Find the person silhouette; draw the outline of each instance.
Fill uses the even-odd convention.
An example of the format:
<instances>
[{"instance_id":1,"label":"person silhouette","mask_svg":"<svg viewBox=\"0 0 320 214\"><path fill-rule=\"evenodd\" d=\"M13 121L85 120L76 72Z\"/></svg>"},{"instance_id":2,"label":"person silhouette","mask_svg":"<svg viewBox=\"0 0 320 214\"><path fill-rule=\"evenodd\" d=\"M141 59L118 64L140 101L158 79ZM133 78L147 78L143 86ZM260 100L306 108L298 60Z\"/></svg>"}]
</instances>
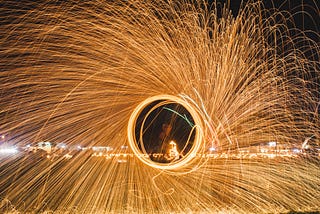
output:
<instances>
[{"instance_id":1,"label":"person silhouette","mask_svg":"<svg viewBox=\"0 0 320 214\"><path fill-rule=\"evenodd\" d=\"M153 152L152 159L159 162L167 162L165 159L165 155L167 152L169 148L169 142L167 141L171 140L169 138L172 128L173 127L169 124L166 123L162 124L161 129L162 129L158 137L158 140Z\"/></svg>"}]
</instances>

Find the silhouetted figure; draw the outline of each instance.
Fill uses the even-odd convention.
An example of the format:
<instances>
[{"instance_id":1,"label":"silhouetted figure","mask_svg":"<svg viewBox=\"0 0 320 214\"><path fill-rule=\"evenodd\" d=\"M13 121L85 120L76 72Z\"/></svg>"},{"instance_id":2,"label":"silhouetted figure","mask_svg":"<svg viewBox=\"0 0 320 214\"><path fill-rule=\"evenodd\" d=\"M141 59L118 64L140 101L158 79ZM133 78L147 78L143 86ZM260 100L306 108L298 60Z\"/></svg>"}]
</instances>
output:
<instances>
[{"instance_id":1,"label":"silhouetted figure","mask_svg":"<svg viewBox=\"0 0 320 214\"><path fill-rule=\"evenodd\" d=\"M158 141L154 149L151 159L158 162L164 163L168 163L173 161L179 159L179 153L177 149L177 144L170 137L172 126L169 124L167 124L166 123L162 125L162 130L160 134L159 133Z\"/></svg>"}]
</instances>

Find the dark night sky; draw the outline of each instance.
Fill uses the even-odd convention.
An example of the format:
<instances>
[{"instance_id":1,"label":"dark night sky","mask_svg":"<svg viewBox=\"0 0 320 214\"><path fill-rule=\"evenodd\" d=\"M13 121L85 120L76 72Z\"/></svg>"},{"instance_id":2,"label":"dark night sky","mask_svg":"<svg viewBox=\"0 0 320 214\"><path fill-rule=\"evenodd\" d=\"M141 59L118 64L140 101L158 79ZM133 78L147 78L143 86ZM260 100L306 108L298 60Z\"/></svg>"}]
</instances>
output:
<instances>
[{"instance_id":1,"label":"dark night sky","mask_svg":"<svg viewBox=\"0 0 320 214\"><path fill-rule=\"evenodd\" d=\"M319 36L320 32L320 0L262 0L265 8L268 9L275 8L280 11L287 11L293 15L293 21L295 25L298 29L303 30L307 35L309 37L315 41L320 45L320 40ZM16 0L17 4L9 4L6 2L2 3L0 9L1 14L0 17L2 23L6 22L11 20L3 20L4 16L3 11L1 11L1 8L11 7L22 9L26 11L32 9L34 4L28 4L33 0ZM208 0L209 5L216 1L219 6L226 4L226 3L230 5L230 8L234 16L238 16L237 15L242 3L243 4L250 1L248 0ZM59 4L59 2L54 1L48 1L49 3ZM307 31L314 31L319 35L317 35ZM41 4L47 1L37 1ZM251 0L253 2L257 2L257 0Z\"/></svg>"},{"instance_id":2,"label":"dark night sky","mask_svg":"<svg viewBox=\"0 0 320 214\"><path fill-rule=\"evenodd\" d=\"M280 11L286 11L292 14L293 22L295 26L299 29L304 31L307 35L309 37L314 40L320 45L320 40L319 35L314 35L316 34L308 31L313 31L319 34L320 32L320 0L262 0L263 4L266 9L270 9L275 8ZM241 1L235 0L216 0L218 3L223 4L227 3L230 4L230 9L235 17L238 13L239 9L241 5ZM209 0L209 4L215 1L213 0ZM243 3L249 2L248 0L244 0Z\"/></svg>"},{"instance_id":3,"label":"dark night sky","mask_svg":"<svg viewBox=\"0 0 320 214\"><path fill-rule=\"evenodd\" d=\"M272 11L278 11L290 14L288 23L286 23L290 29L294 28L298 31L293 31L289 34L292 36L301 36L301 32L297 32L302 31L306 37L314 41L320 47L320 0L262 0L265 9ZM296 47L302 50L307 58L311 60L316 62L320 62L320 53L318 52L315 54L316 51L308 48L309 47L306 41L301 41L300 39L295 41L300 43L298 44L295 43ZM315 96L318 96L318 100L320 100L319 86L320 84L320 75L318 71L320 70L320 63L318 63L316 68L310 72L311 77L319 85L313 85L309 87L314 88L316 92ZM241 0L238 1L234 0L216 0L219 4L230 4L230 8L234 17L236 17L241 6ZM243 0L242 3L250 2L249 0ZM215 0L209 0L209 2L214 2ZM318 108L318 112L320 112L320 108ZM255 2L257 1L250 1Z\"/></svg>"}]
</instances>

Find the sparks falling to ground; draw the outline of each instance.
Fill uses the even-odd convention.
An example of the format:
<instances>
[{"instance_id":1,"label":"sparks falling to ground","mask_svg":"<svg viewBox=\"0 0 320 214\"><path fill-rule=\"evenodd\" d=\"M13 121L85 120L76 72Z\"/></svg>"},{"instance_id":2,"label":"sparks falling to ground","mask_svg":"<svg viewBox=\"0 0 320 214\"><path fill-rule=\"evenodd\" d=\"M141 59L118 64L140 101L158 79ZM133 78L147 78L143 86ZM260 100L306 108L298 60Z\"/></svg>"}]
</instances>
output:
<instances>
[{"instance_id":1,"label":"sparks falling to ground","mask_svg":"<svg viewBox=\"0 0 320 214\"><path fill-rule=\"evenodd\" d=\"M25 1L18 5L10 0L1 5L0 48L0 80L1 88L0 131L3 135L0 147L15 146L0 150L0 212L43 212L47 211L85 213L217 213L221 212L240 213L260 213L320 210L320 166L317 150L320 136L319 107L319 33L313 32L312 37L294 27L293 15L273 9L265 9L261 2L243 4L237 16L232 15L229 7L214 3L186 1L177 2L165 1L104 1L94 0L89 3L73 1L63 2L44 1L40 3ZM289 148L296 148L304 154L296 157L259 158L251 159L238 154L245 149L256 147L272 141L271 146L284 145ZM66 148L81 147L79 155L59 155L58 149L42 150L45 155L26 149L39 143L49 141ZM99 158L88 151L101 146L113 153L106 158ZM213 148L216 156L225 154L228 158L215 158L207 155ZM18 148L23 148L29 152L15 153ZM307 151L313 148L311 158ZM318 16L320 9L315 7Z\"/></svg>"}]
</instances>

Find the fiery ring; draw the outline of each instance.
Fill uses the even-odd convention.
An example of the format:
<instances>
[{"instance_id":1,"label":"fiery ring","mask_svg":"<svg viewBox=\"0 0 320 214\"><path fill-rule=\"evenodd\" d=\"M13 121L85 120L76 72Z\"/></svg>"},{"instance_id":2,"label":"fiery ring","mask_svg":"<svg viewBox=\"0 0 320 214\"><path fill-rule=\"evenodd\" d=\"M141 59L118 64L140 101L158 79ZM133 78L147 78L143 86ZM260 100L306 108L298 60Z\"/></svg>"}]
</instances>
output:
<instances>
[{"instance_id":1,"label":"fiery ring","mask_svg":"<svg viewBox=\"0 0 320 214\"><path fill-rule=\"evenodd\" d=\"M131 148L135 155L144 163L154 168L165 170L172 170L184 167L190 164L195 157L201 147L203 138L202 131L203 129L202 120L198 113L196 109L191 106L188 102L178 97L171 95L158 95L156 96L150 97L146 99L137 106L132 113L129 119L128 124L127 131L128 141ZM176 103L182 105L191 115L195 123L195 140L193 145L188 154L181 159L175 162L169 164L159 163L152 161L147 154L141 152L136 141L135 130L137 120L140 114L146 106L156 101L160 101L161 100L165 100L171 103Z\"/></svg>"}]
</instances>

